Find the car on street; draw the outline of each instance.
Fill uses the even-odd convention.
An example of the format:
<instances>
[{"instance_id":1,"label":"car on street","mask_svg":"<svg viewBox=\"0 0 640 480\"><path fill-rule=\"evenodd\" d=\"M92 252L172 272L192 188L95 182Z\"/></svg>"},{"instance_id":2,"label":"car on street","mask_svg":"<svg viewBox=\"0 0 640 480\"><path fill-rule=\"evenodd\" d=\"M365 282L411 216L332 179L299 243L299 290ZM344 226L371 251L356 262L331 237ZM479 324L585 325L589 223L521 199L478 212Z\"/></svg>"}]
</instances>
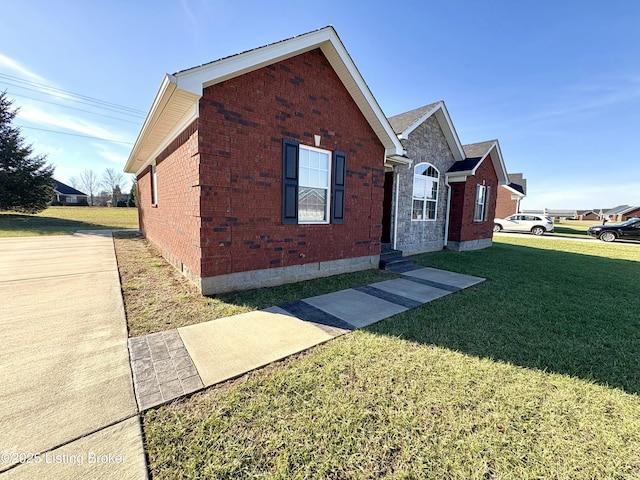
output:
<instances>
[{"instance_id":1,"label":"car on street","mask_svg":"<svg viewBox=\"0 0 640 480\"><path fill-rule=\"evenodd\" d=\"M553 219L549 216L538 214L514 214L502 219L498 218L494 219L494 226L493 231L498 232L502 231L509 232L529 232L534 235L543 235L544 233L553 232L554 228Z\"/></svg>"},{"instance_id":2,"label":"car on street","mask_svg":"<svg viewBox=\"0 0 640 480\"><path fill-rule=\"evenodd\" d=\"M603 225L595 225L588 228L587 233L591 236L595 237L605 242L611 242L617 239L636 240L640 240L640 218L633 218L631 219L619 224Z\"/></svg>"}]
</instances>

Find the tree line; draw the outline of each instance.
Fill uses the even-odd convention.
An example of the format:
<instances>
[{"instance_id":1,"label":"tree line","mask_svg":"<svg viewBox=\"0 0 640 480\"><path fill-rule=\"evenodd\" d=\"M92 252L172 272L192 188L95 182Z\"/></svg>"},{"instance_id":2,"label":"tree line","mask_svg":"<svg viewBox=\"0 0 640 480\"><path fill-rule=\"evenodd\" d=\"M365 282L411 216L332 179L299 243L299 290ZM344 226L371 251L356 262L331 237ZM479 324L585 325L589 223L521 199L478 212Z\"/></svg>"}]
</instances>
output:
<instances>
[{"instance_id":1,"label":"tree line","mask_svg":"<svg viewBox=\"0 0 640 480\"><path fill-rule=\"evenodd\" d=\"M71 177L69 181L72 187L88 195L88 204L91 206L136 206L136 200L137 182L135 176L132 176L132 186L129 193L122 192L121 186L125 181L125 177L123 173L113 168L106 168L100 176L90 169L82 171L78 176Z\"/></svg>"}]
</instances>

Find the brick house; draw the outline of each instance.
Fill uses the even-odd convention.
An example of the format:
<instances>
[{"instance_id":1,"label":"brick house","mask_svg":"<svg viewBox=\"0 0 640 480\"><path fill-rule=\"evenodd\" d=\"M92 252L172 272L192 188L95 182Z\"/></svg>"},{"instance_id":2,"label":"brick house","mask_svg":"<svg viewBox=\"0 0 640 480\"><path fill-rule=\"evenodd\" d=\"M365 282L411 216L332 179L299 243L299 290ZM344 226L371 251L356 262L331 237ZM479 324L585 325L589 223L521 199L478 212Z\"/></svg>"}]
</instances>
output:
<instances>
[{"instance_id":1,"label":"brick house","mask_svg":"<svg viewBox=\"0 0 640 480\"><path fill-rule=\"evenodd\" d=\"M405 128L390 125L333 28L326 28L165 76L124 169L137 175L139 220L142 233L160 248L166 258L206 294L268 286L378 267L382 239L408 246L408 253L440 249L448 244L459 250L490 245L495 197L488 193L507 178L496 141L480 158L467 159L442 101L405 117ZM437 204L425 196L437 172ZM393 186L402 183L404 190L399 202ZM463 163L471 168L448 173L452 166ZM459 207L449 208L449 180L450 190ZM481 219L474 220L474 208L482 209ZM436 221L421 221L436 210ZM414 182L420 183L420 193L413 190ZM480 206L475 198L482 193Z\"/></svg>"},{"instance_id":2,"label":"brick house","mask_svg":"<svg viewBox=\"0 0 640 480\"><path fill-rule=\"evenodd\" d=\"M623 205L619 205L611 209L609 209L604 212L605 218L612 222L622 222L640 216L640 207L636 206Z\"/></svg>"},{"instance_id":3,"label":"brick house","mask_svg":"<svg viewBox=\"0 0 640 480\"><path fill-rule=\"evenodd\" d=\"M138 176L140 228L146 237L160 248L167 259L206 294L267 286L377 267L379 261L383 196L384 168L400 162L404 150L333 28L327 28L165 76L124 170Z\"/></svg>"},{"instance_id":4,"label":"brick house","mask_svg":"<svg viewBox=\"0 0 640 480\"><path fill-rule=\"evenodd\" d=\"M526 196L526 182L521 172L516 174L508 174L508 184L499 186L496 202L496 209L495 218L504 218L510 215L520 213L520 203Z\"/></svg>"},{"instance_id":5,"label":"brick house","mask_svg":"<svg viewBox=\"0 0 640 480\"><path fill-rule=\"evenodd\" d=\"M506 182L507 176L497 140L463 147L460 142L444 102L439 101L388 119L406 151L406 165L387 168L385 175L385 199L382 241L408 254L439 250L445 247L455 250L466 250L490 246L492 242L493 216L498 185Z\"/></svg>"}]
</instances>

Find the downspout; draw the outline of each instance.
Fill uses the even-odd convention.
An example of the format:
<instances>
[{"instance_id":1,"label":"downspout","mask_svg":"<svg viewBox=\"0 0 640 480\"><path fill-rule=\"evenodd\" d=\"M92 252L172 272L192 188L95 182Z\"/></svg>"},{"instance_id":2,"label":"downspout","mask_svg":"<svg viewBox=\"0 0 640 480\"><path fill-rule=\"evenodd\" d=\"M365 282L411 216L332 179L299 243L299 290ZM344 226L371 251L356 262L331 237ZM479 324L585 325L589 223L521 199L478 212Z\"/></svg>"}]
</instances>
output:
<instances>
[{"instance_id":1,"label":"downspout","mask_svg":"<svg viewBox=\"0 0 640 480\"><path fill-rule=\"evenodd\" d=\"M448 180L448 176L445 174L445 184L447 188L447 203L445 219L445 234L444 239L443 248L446 249L448 244L449 224L450 220L451 193L451 187Z\"/></svg>"},{"instance_id":2,"label":"downspout","mask_svg":"<svg viewBox=\"0 0 640 480\"><path fill-rule=\"evenodd\" d=\"M396 250L397 244L397 236L398 214L398 209L399 187L399 177L398 173L394 167L395 192L394 205L394 220L393 243L393 249Z\"/></svg>"}]
</instances>

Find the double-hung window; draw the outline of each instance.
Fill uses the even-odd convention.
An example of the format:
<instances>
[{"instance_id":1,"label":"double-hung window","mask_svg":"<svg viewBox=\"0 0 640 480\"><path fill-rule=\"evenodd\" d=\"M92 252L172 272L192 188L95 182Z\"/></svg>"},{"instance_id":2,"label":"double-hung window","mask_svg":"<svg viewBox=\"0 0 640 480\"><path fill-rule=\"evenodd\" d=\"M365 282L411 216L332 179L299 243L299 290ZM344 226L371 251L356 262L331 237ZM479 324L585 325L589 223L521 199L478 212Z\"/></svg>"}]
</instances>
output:
<instances>
[{"instance_id":1,"label":"double-hung window","mask_svg":"<svg viewBox=\"0 0 640 480\"><path fill-rule=\"evenodd\" d=\"M437 216L437 202L438 196L439 174L438 169L427 163L418 163L414 168L412 215L412 220L420 221L431 220L435 220Z\"/></svg>"},{"instance_id":2,"label":"double-hung window","mask_svg":"<svg viewBox=\"0 0 640 480\"><path fill-rule=\"evenodd\" d=\"M300 144L294 141L285 139L283 143L283 207L282 211L283 223L288 224L330 223L341 224L344 218L344 198L346 171L346 154L338 151L333 152Z\"/></svg>"},{"instance_id":3,"label":"double-hung window","mask_svg":"<svg viewBox=\"0 0 640 480\"><path fill-rule=\"evenodd\" d=\"M476 192L474 214L474 221L479 222L486 221L488 213L489 205L490 187L483 185L476 185Z\"/></svg>"},{"instance_id":4,"label":"double-hung window","mask_svg":"<svg viewBox=\"0 0 640 480\"><path fill-rule=\"evenodd\" d=\"M298 194L298 223L329 223L330 189L331 152L310 147L299 145L299 171Z\"/></svg>"}]
</instances>

